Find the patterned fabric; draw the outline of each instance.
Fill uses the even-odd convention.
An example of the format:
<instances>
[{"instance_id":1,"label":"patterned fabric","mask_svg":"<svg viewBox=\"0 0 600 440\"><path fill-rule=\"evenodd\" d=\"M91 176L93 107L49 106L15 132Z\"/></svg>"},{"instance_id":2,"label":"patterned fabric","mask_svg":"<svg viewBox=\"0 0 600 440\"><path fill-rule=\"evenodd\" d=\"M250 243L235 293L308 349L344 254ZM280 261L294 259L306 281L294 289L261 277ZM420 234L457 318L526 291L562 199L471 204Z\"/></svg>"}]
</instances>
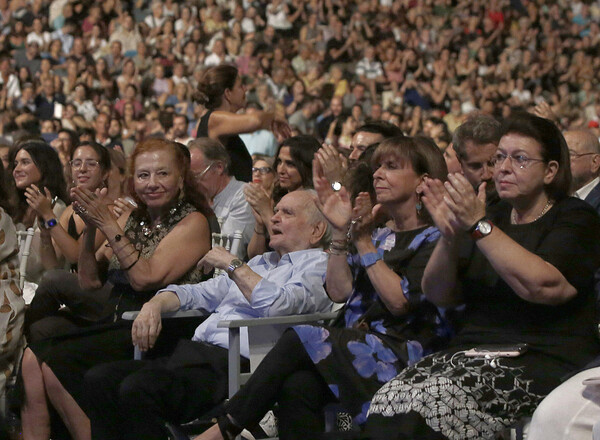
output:
<instances>
[{"instance_id":1,"label":"patterned fabric","mask_svg":"<svg viewBox=\"0 0 600 440\"><path fill-rule=\"evenodd\" d=\"M126 223L124 230L127 237L141 253L140 258L149 259L153 254L163 238L184 218L191 213L198 210L189 203L179 202L169 210L169 214L162 223L153 228L150 227L150 221L148 217L137 212L131 214ZM190 284L199 282L202 278L202 271L195 266L178 281L177 284ZM113 255L109 264L109 271L119 270L122 274L116 275L117 279L128 283L124 273L120 270L120 266L116 255Z\"/></svg>"},{"instance_id":2,"label":"patterned fabric","mask_svg":"<svg viewBox=\"0 0 600 440\"><path fill-rule=\"evenodd\" d=\"M410 312L403 316L394 316L388 311L373 287L358 255L349 256L349 263L353 273L353 291L346 303L340 318L330 327L302 325L294 327L307 353L328 385L333 395L337 398L356 424L364 424L371 397L381 385L394 377L407 365L418 361L424 355L442 347L449 331L443 328L446 324L435 307L424 299L420 286L423 270L439 236L437 228L430 227L408 232L396 233L387 228L377 229L372 236L373 243L386 264L402 277L398 287L408 300ZM350 419L346 417L342 425L348 427Z\"/></svg>"},{"instance_id":3,"label":"patterned fabric","mask_svg":"<svg viewBox=\"0 0 600 440\"><path fill-rule=\"evenodd\" d=\"M414 412L418 413L432 429L452 440L479 439L494 439L497 433L512 425L522 417L531 414L544 396L534 393L531 389L532 381L527 375L525 367L517 363L514 359L502 358L489 359L467 357L461 351L454 353L435 354L406 369L397 377L382 387L372 399L369 415L376 414L387 417Z\"/></svg>"},{"instance_id":4,"label":"patterned fabric","mask_svg":"<svg viewBox=\"0 0 600 440\"><path fill-rule=\"evenodd\" d=\"M19 262L16 229L10 217L0 207L0 313L0 411L5 412L3 407L6 382L11 375L15 367L15 359L21 340L25 305L19 285Z\"/></svg>"},{"instance_id":5,"label":"patterned fabric","mask_svg":"<svg viewBox=\"0 0 600 440\"><path fill-rule=\"evenodd\" d=\"M190 204L179 200L170 210L163 222L151 229L149 218L137 212L132 213L126 223L124 230L126 236L140 253L140 258L150 259L162 239L184 218L191 213L198 210ZM137 310L156 293L155 289L144 292L134 291L129 282L126 271L121 270L117 257L113 254L109 263L108 279L114 286L104 310L103 316L114 315L114 320L119 319L123 311ZM189 271L176 281L176 284L193 284L204 280L202 270L194 265Z\"/></svg>"}]
</instances>

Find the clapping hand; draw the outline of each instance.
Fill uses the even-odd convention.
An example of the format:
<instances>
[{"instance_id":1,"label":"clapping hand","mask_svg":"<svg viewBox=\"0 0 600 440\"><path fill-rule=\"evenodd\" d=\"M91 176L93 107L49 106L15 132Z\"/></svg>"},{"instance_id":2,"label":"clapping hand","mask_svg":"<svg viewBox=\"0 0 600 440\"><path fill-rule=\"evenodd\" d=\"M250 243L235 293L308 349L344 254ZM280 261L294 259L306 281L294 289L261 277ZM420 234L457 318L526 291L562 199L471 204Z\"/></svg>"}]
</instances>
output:
<instances>
[{"instance_id":1,"label":"clapping hand","mask_svg":"<svg viewBox=\"0 0 600 440\"><path fill-rule=\"evenodd\" d=\"M342 181L346 173L348 166L346 158L336 150L335 146L323 144L322 148L317 151L316 158L319 162L325 178L330 182Z\"/></svg>"},{"instance_id":2,"label":"clapping hand","mask_svg":"<svg viewBox=\"0 0 600 440\"><path fill-rule=\"evenodd\" d=\"M43 193L34 183L25 189L25 196L27 203L36 213L41 219L55 216L54 215L52 210L53 204L52 196L49 190L45 187Z\"/></svg>"},{"instance_id":3,"label":"clapping hand","mask_svg":"<svg viewBox=\"0 0 600 440\"><path fill-rule=\"evenodd\" d=\"M351 220L353 212L350 196L346 188L342 186L340 190L333 190L331 183L324 175L323 170L318 159L313 159L313 182L317 195L316 204L333 228L339 232L346 232Z\"/></svg>"},{"instance_id":4,"label":"clapping hand","mask_svg":"<svg viewBox=\"0 0 600 440\"><path fill-rule=\"evenodd\" d=\"M456 225L461 231L466 231L471 227L479 220L485 216L486 188L486 182L480 184L477 195L472 186L462 174L457 173L449 174L449 180L443 184L447 191L447 196L444 197L444 201L456 218Z\"/></svg>"},{"instance_id":5,"label":"clapping hand","mask_svg":"<svg viewBox=\"0 0 600 440\"><path fill-rule=\"evenodd\" d=\"M88 225L96 227L100 229L109 222L114 221L113 216L108 208L108 204L106 199L107 189L103 188L92 192L84 188L74 187L71 191L71 196L73 200L73 209L84 221Z\"/></svg>"}]
</instances>

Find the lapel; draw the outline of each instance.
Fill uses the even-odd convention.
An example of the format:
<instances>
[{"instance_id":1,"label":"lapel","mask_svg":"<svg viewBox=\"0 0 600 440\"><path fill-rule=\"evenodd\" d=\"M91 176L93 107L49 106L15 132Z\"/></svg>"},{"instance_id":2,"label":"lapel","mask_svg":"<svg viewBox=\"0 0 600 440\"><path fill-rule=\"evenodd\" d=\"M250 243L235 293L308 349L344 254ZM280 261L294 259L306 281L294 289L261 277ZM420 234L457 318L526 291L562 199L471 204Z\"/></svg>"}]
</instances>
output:
<instances>
[{"instance_id":1,"label":"lapel","mask_svg":"<svg viewBox=\"0 0 600 440\"><path fill-rule=\"evenodd\" d=\"M600 214L600 183L598 183L592 190L585 199L586 202L593 206L593 208L597 210Z\"/></svg>"}]
</instances>

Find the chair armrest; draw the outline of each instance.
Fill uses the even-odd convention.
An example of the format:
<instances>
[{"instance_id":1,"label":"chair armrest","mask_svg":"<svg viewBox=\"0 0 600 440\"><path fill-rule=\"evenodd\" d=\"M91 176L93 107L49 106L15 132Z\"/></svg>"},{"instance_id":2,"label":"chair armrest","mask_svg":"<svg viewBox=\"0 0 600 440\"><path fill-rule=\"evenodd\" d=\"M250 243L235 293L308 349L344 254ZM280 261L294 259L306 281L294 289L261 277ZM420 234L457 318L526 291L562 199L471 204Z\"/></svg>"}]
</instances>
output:
<instances>
[{"instance_id":1,"label":"chair armrest","mask_svg":"<svg viewBox=\"0 0 600 440\"><path fill-rule=\"evenodd\" d=\"M294 315L256 318L233 320L220 320L217 326L219 328L230 328L251 327L269 325L276 325L287 324L292 325L333 319L337 317L340 311L336 312L325 312L309 314Z\"/></svg>"},{"instance_id":2,"label":"chair armrest","mask_svg":"<svg viewBox=\"0 0 600 440\"><path fill-rule=\"evenodd\" d=\"M179 311L161 313L161 318L167 319L174 318L182 318L199 317L206 316L205 312L201 310L177 310ZM135 320L140 312L138 311L130 311L122 313L122 320Z\"/></svg>"}]
</instances>

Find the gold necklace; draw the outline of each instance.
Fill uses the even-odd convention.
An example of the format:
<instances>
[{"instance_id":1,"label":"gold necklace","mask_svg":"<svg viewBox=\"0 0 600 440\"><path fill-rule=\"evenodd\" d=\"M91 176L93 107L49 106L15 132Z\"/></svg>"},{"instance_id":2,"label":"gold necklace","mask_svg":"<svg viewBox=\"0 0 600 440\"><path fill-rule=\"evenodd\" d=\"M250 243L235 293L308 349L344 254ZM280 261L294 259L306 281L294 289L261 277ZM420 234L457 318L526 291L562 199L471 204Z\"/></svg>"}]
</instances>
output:
<instances>
[{"instance_id":1,"label":"gold necklace","mask_svg":"<svg viewBox=\"0 0 600 440\"><path fill-rule=\"evenodd\" d=\"M553 203L554 202L549 199L548 198L547 202L541 212L535 219L529 223L534 222L541 218L550 208L553 204ZM517 214L515 209L513 208L512 214L511 217L511 223L517 225L515 224L519 224L517 221Z\"/></svg>"}]
</instances>

